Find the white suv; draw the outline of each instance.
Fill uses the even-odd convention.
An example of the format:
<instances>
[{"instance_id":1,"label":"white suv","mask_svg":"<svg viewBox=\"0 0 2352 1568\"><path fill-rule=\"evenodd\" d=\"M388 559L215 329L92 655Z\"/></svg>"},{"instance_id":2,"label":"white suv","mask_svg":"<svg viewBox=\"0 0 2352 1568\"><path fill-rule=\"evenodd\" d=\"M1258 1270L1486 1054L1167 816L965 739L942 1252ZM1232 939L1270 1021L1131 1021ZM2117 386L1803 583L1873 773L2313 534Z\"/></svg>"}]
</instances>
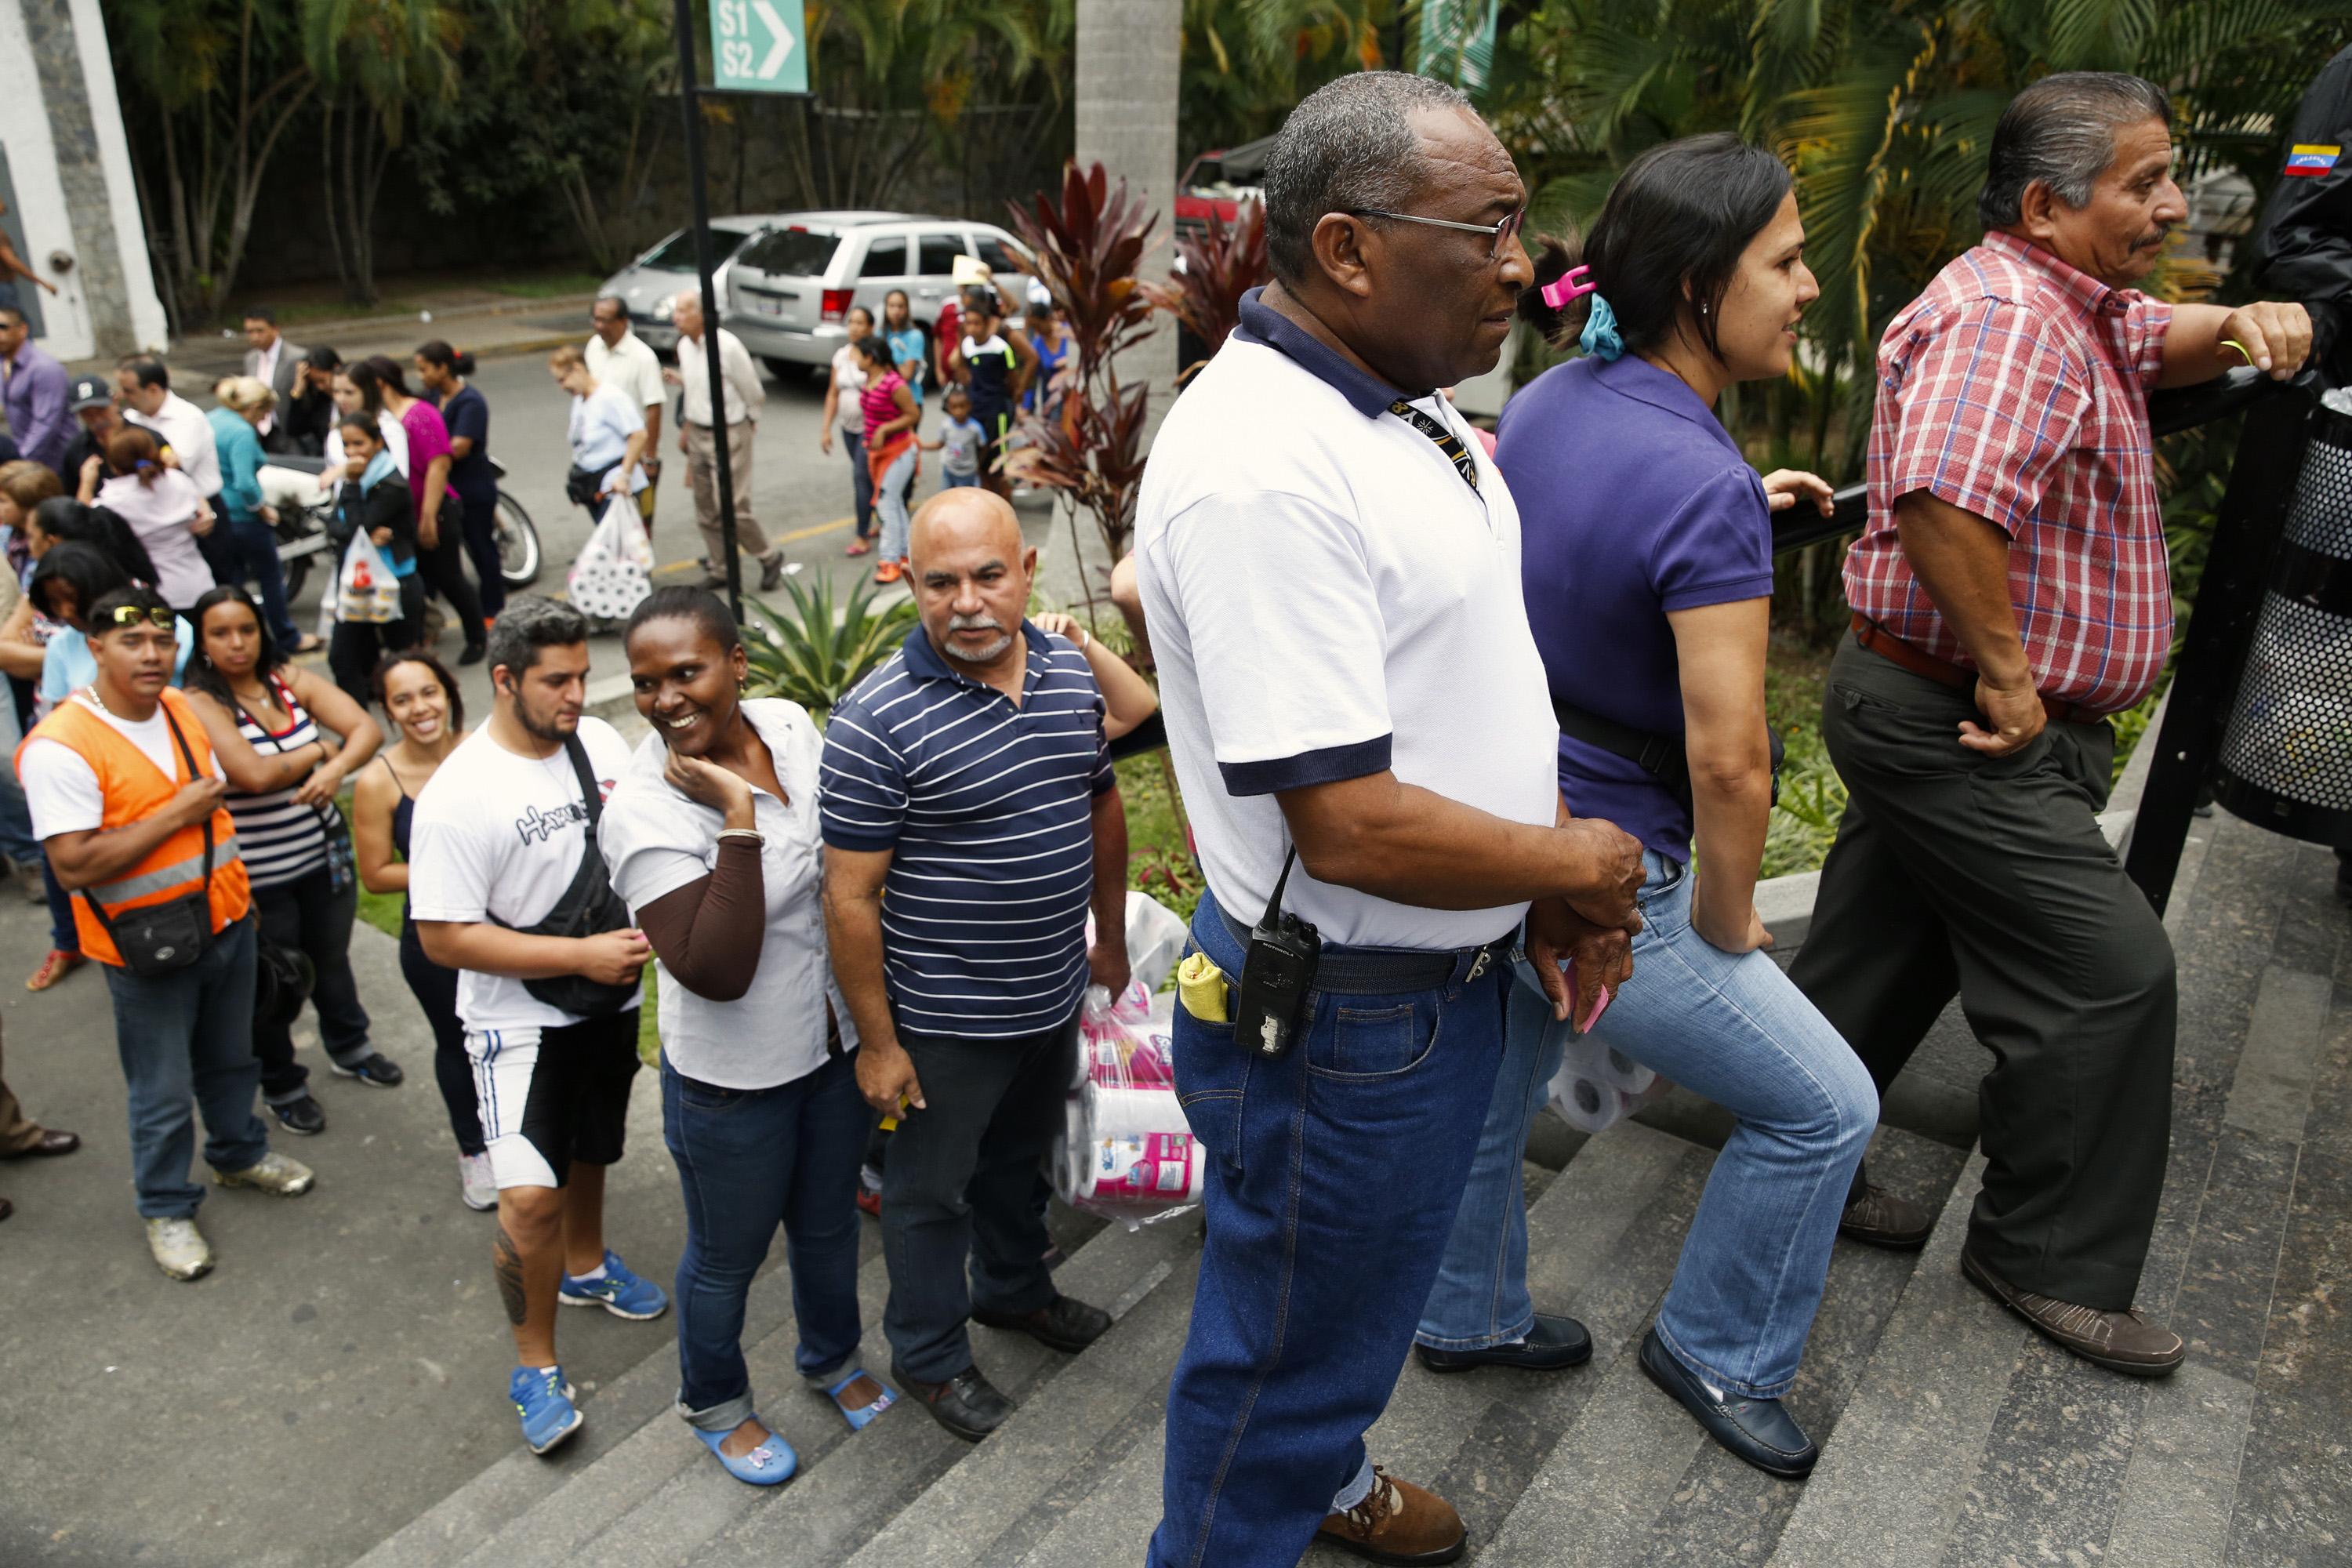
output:
<instances>
[{"instance_id":1,"label":"white suv","mask_svg":"<svg viewBox=\"0 0 2352 1568\"><path fill-rule=\"evenodd\" d=\"M958 255L975 256L1019 297L1017 258L1026 257L1025 247L1001 227L976 222L877 211L821 211L789 215L745 246L733 259L720 303L724 324L780 378L792 367L824 366L846 340L845 318L853 305L866 307L879 323L885 297L894 289L907 291L914 319L930 328L953 290L951 277Z\"/></svg>"}]
</instances>

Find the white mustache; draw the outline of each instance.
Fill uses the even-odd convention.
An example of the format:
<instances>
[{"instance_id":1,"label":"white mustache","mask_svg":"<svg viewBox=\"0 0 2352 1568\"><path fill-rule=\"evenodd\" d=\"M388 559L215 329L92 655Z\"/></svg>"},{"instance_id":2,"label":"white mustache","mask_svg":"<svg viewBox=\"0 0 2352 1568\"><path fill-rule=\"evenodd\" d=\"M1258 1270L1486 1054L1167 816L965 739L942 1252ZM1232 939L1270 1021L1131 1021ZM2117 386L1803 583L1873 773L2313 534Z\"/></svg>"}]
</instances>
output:
<instances>
[{"instance_id":1,"label":"white mustache","mask_svg":"<svg viewBox=\"0 0 2352 1568\"><path fill-rule=\"evenodd\" d=\"M947 630L953 631L985 629L1002 632L1005 630L1003 625L990 616L983 615L957 615L950 617Z\"/></svg>"}]
</instances>

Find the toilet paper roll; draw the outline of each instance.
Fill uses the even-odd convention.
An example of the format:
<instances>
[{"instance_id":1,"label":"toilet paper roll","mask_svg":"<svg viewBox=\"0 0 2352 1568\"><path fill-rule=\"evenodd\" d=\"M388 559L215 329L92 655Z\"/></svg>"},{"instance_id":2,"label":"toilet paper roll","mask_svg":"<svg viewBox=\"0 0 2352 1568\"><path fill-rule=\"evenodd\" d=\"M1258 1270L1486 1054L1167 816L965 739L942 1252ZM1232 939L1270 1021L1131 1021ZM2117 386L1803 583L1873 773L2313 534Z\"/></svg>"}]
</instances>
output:
<instances>
[{"instance_id":1,"label":"toilet paper roll","mask_svg":"<svg viewBox=\"0 0 2352 1568\"><path fill-rule=\"evenodd\" d=\"M1653 1070L1613 1048L1603 1048L1597 1052L1591 1075L1602 1082L1629 1094L1639 1095L1649 1089L1657 1080L1658 1075Z\"/></svg>"},{"instance_id":2,"label":"toilet paper roll","mask_svg":"<svg viewBox=\"0 0 2352 1568\"><path fill-rule=\"evenodd\" d=\"M1080 1093L1089 1139L1139 1137L1166 1132L1189 1132L1189 1126L1172 1089L1162 1088L1129 1088L1090 1082Z\"/></svg>"},{"instance_id":3,"label":"toilet paper roll","mask_svg":"<svg viewBox=\"0 0 2352 1568\"><path fill-rule=\"evenodd\" d=\"M1085 1107L1079 1094L1070 1094L1066 1102L1065 1131L1052 1166L1055 1191L1065 1203L1075 1205L1082 1196L1089 1154Z\"/></svg>"},{"instance_id":4,"label":"toilet paper roll","mask_svg":"<svg viewBox=\"0 0 2352 1568\"><path fill-rule=\"evenodd\" d=\"M1553 1080L1550 1104L1555 1112L1572 1128L1589 1133L1598 1133L1612 1125L1624 1114L1624 1096L1613 1087L1583 1075L1565 1070Z\"/></svg>"},{"instance_id":5,"label":"toilet paper roll","mask_svg":"<svg viewBox=\"0 0 2352 1568\"><path fill-rule=\"evenodd\" d=\"M1183 1133L1154 1133L1140 1137L1097 1138L1089 1144L1089 1160L1079 1188L1080 1198L1090 1205L1111 1204L1153 1208L1164 1208L1197 1201L1201 1192L1202 1153L1198 1141Z\"/></svg>"}]
</instances>

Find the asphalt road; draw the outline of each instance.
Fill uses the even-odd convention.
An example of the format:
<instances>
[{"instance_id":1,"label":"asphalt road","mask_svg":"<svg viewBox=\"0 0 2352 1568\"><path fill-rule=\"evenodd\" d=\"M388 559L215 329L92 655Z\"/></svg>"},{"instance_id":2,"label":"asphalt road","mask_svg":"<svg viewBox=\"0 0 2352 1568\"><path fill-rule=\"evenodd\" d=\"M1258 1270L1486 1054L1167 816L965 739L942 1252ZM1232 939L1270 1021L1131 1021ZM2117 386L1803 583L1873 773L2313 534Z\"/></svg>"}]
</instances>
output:
<instances>
[{"instance_id":1,"label":"asphalt road","mask_svg":"<svg viewBox=\"0 0 2352 1568\"><path fill-rule=\"evenodd\" d=\"M802 572L832 574L837 596L872 570L872 558L847 559L843 552L852 538L852 471L837 439L831 454L819 451L825 379L815 372L780 382L764 374L766 394L754 442L752 486L754 517ZM490 405L490 451L508 469L503 488L529 511L541 535L543 566L534 591L562 595L567 568L592 529L588 512L566 500L568 397L553 384L541 353L485 361L471 381ZM662 438L664 462L652 534L656 584L698 581L702 544L675 427L666 427ZM1072 553L1067 521L1041 495L1020 503L1024 533L1041 551L1040 599L1059 605L1079 593L1067 568ZM593 641L592 685L625 674L617 637L605 636ZM489 697L487 671L479 665L458 670L469 710L487 713ZM940 488L936 457L929 455L914 494L918 505ZM313 572L296 618L308 626L325 573ZM448 626L436 647L453 664L463 641L457 629ZM758 565L745 560L746 596L758 586ZM927 411L925 436L936 433L936 409ZM787 612L790 601L781 593L772 598Z\"/></svg>"}]
</instances>

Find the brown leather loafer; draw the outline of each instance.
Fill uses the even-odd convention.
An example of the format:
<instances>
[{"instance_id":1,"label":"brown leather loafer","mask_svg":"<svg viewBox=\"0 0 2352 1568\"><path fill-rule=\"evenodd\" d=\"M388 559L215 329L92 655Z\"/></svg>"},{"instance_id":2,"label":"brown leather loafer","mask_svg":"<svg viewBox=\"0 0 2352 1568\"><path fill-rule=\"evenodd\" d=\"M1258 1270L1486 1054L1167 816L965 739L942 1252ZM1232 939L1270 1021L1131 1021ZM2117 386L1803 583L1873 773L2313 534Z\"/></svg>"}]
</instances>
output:
<instances>
[{"instance_id":1,"label":"brown leather loafer","mask_svg":"<svg viewBox=\"0 0 2352 1568\"><path fill-rule=\"evenodd\" d=\"M2130 1375L2158 1378L2174 1373L2185 1355L2185 1342L2179 1335L2150 1321L2137 1308L2120 1311L2103 1310L2019 1289L1999 1278L1970 1248L1963 1247L1960 1258L1962 1274L2045 1336L2075 1355L2104 1367Z\"/></svg>"},{"instance_id":2,"label":"brown leather loafer","mask_svg":"<svg viewBox=\"0 0 2352 1568\"><path fill-rule=\"evenodd\" d=\"M1861 1196L1849 1201L1843 1212L1838 1234L1847 1239L1892 1250L1915 1250L1924 1247L1932 1231L1936 1216L1926 1207L1875 1185L1866 1185Z\"/></svg>"},{"instance_id":3,"label":"brown leather loafer","mask_svg":"<svg viewBox=\"0 0 2352 1568\"><path fill-rule=\"evenodd\" d=\"M76 1133L55 1130L44 1130L32 1144L1 1157L15 1159L62 1156L76 1152L80 1146L81 1141Z\"/></svg>"},{"instance_id":4,"label":"brown leather loafer","mask_svg":"<svg viewBox=\"0 0 2352 1568\"><path fill-rule=\"evenodd\" d=\"M1453 1563L1461 1557L1466 1543L1466 1531L1453 1506L1425 1489L1391 1477L1376 1465L1372 1488L1356 1508L1327 1516L1316 1538L1375 1563L1409 1565Z\"/></svg>"}]
</instances>

